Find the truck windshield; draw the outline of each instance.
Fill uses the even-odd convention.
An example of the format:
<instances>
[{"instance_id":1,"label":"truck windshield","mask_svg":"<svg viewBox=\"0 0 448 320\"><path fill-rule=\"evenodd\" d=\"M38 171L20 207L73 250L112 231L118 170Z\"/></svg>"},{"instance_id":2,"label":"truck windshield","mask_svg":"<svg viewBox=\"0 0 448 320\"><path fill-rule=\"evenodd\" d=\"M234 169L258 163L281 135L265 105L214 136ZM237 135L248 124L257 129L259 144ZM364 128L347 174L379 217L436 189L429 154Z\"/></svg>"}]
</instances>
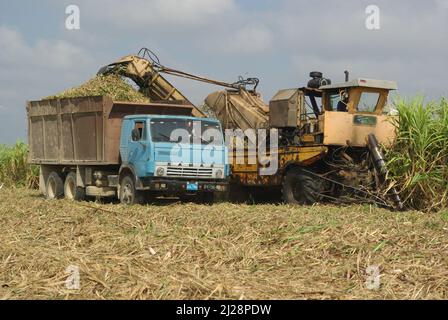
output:
<instances>
[{"instance_id":1,"label":"truck windshield","mask_svg":"<svg viewBox=\"0 0 448 320\"><path fill-rule=\"evenodd\" d=\"M223 145L223 135L219 124L212 121L181 119L153 119L150 123L150 128L153 143L154 142L191 143L189 144L198 143L205 145Z\"/></svg>"}]
</instances>

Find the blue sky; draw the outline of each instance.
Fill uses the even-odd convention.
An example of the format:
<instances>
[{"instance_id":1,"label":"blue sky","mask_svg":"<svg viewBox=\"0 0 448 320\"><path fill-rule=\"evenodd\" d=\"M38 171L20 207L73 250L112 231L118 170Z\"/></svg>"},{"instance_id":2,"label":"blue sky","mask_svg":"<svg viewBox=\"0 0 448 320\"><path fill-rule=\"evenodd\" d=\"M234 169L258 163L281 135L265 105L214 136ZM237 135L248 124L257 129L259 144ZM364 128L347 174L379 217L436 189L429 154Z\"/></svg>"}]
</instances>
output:
<instances>
[{"instance_id":1,"label":"blue sky","mask_svg":"<svg viewBox=\"0 0 448 320\"><path fill-rule=\"evenodd\" d=\"M306 82L310 71L319 70L334 81L343 81L343 70L349 69L353 77L366 77L398 81L400 94L410 96L419 93L435 99L448 95L448 0L406 1L321 0L264 0L259 1L215 0L75 0L1 1L0 7L0 143L12 143L17 139L26 140L25 101L41 98L79 84L91 78L101 66L128 54L136 53L143 46L153 49L165 65L228 82L235 81L239 75L256 76L261 79L260 91L267 102L280 88L303 86ZM174 78L170 80L197 104L207 95L218 88ZM68 4L77 4L81 12L81 30L68 31L65 27L66 14L65 9ZM380 8L380 30L366 30L366 7L372 3Z\"/></svg>"}]
</instances>

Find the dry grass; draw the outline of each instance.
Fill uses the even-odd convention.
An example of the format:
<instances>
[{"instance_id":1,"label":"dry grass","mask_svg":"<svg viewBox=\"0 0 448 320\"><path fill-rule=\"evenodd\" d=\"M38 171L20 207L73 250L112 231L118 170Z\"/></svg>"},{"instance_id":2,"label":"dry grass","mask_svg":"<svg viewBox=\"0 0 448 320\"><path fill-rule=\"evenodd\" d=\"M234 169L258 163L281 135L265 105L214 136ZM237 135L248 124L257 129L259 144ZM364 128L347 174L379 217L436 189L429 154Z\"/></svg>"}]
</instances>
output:
<instances>
[{"instance_id":1,"label":"dry grass","mask_svg":"<svg viewBox=\"0 0 448 320\"><path fill-rule=\"evenodd\" d=\"M430 215L417 212L395 213L367 206L335 207L331 206L297 207L292 206L219 204L211 207L191 204L174 204L127 207L115 204L73 203L63 200L48 203L36 191L3 188L0 192L0 298L7 299L204 299L356 299L388 298L393 299L448 299L448 259L446 254L448 247L448 212ZM79 266L81 273L81 288L78 292L65 289L66 269L69 265ZM381 270L381 288L377 291L365 289L366 269L370 265L378 265Z\"/></svg>"}]
</instances>

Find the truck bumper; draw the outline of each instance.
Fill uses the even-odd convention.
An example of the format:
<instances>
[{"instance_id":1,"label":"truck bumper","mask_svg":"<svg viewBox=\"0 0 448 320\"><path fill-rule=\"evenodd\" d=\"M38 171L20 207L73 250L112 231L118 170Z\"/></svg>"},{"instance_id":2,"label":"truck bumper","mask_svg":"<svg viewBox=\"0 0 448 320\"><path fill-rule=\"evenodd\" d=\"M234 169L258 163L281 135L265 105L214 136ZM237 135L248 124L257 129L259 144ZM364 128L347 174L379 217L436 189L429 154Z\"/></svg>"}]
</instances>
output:
<instances>
[{"instance_id":1,"label":"truck bumper","mask_svg":"<svg viewBox=\"0 0 448 320\"><path fill-rule=\"evenodd\" d=\"M229 183L227 180L213 180L209 181L199 180L189 180L158 178L150 178L146 179L140 179L141 183L139 190L158 191L163 191L175 193L191 193L214 192L223 192L227 191Z\"/></svg>"}]
</instances>

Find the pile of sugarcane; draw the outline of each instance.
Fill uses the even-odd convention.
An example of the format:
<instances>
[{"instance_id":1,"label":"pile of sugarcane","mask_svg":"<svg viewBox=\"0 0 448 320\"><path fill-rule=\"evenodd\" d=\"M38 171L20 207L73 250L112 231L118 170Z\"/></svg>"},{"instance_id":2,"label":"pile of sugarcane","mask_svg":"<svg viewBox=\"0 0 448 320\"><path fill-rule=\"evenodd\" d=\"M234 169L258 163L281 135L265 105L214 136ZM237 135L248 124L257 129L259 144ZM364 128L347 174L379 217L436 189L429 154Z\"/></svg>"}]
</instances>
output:
<instances>
[{"instance_id":1,"label":"pile of sugarcane","mask_svg":"<svg viewBox=\"0 0 448 320\"><path fill-rule=\"evenodd\" d=\"M109 96L112 100L141 103L145 103L150 102L148 98L137 90L130 84L125 81L121 76L114 74L107 75L99 75L83 84L77 87L72 88L55 95L46 98L46 99L61 98L71 98L91 96Z\"/></svg>"}]
</instances>

